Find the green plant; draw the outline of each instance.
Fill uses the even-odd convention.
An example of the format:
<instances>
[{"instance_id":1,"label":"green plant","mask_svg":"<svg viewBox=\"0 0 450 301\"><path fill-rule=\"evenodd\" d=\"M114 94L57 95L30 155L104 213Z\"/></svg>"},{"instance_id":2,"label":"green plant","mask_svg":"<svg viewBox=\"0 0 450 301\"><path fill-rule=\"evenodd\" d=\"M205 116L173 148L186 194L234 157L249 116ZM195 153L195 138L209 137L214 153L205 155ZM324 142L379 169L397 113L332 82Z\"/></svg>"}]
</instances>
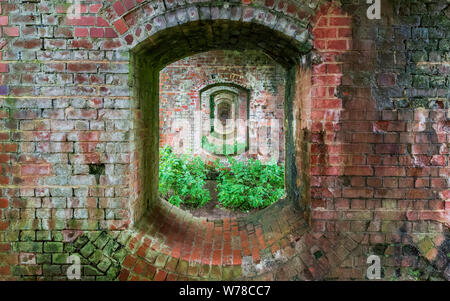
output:
<instances>
[{"instance_id":1,"label":"green plant","mask_svg":"<svg viewBox=\"0 0 450 301\"><path fill-rule=\"evenodd\" d=\"M202 148L209 152L213 154L222 155L231 155L239 153L244 152L246 147L246 143L239 143L236 141L232 144L218 144L218 145L209 142L206 136L203 136L201 141L202 145Z\"/></svg>"},{"instance_id":2,"label":"green plant","mask_svg":"<svg viewBox=\"0 0 450 301\"><path fill-rule=\"evenodd\" d=\"M408 268L408 274L415 280L419 280L419 278L421 275L421 271L417 269Z\"/></svg>"},{"instance_id":3,"label":"green plant","mask_svg":"<svg viewBox=\"0 0 450 301\"><path fill-rule=\"evenodd\" d=\"M167 146L160 149L159 180L159 192L164 197L172 204L178 206L182 203L191 207L200 207L207 203L211 198L208 190L204 188L206 177L207 179L207 170L203 161L199 157L189 158L184 155L179 156L173 153L170 147Z\"/></svg>"},{"instance_id":4,"label":"green plant","mask_svg":"<svg viewBox=\"0 0 450 301\"><path fill-rule=\"evenodd\" d=\"M275 164L264 165L258 160L251 159L246 162L241 162L228 158L228 164L218 164L218 169L219 173L217 186L218 190L218 198L220 203L225 207L244 211L255 208L264 208L275 202L284 195L284 166Z\"/></svg>"}]
</instances>

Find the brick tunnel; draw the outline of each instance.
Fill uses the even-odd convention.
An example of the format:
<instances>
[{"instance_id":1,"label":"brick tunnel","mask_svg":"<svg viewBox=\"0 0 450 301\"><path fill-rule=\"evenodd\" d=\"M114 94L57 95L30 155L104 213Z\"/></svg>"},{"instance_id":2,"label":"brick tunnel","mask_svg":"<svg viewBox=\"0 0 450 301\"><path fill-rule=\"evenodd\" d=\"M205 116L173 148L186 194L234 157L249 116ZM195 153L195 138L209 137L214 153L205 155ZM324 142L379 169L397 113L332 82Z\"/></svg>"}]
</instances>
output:
<instances>
[{"instance_id":1,"label":"brick tunnel","mask_svg":"<svg viewBox=\"0 0 450 301\"><path fill-rule=\"evenodd\" d=\"M450 8L446 1L381 1L382 18L374 21L366 16L367 4L350 1L299 0L209 1L147 0L83 1L65 5L51 1L26 2L0 1L0 171L0 280L67 280L73 254L81 259L81 280L367 280L368 257L373 254L382 258L381 280L450 280L448 159L449 131L449 45ZM160 71L172 63L205 51L259 51L281 66L284 74L283 115L286 196L269 207L244 217L211 220L197 217L162 200L158 194L158 152L160 145Z\"/></svg>"}]
</instances>

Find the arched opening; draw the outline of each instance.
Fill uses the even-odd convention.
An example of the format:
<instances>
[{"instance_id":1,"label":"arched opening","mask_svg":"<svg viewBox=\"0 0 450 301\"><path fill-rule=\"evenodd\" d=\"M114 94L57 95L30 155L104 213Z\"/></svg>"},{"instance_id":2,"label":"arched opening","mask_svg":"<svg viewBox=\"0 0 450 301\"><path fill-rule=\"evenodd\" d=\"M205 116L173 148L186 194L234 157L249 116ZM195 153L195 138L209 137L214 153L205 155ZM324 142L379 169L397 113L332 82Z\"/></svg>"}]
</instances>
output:
<instances>
[{"instance_id":1,"label":"arched opening","mask_svg":"<svg viewBox=\"0 0 450 301\"><path fill-rule=\"evenodd\" d=\"M261 51L251 50L242 51L212 50L184 58L168 65L160 71L160 152L159 191L162 199L187 210L196 217L204 217L210 220L254 214L278 201L284 194L284 115L285 69ZM167 153L166 148L170 149L172 153ZM196 180L185 181L191 178Z\"/></svg>"},{"instance_id":2,"label":"arched opening","mask_svg":"<svg viewBox=\"0 0 450 301\"><path fill-rule=\"evenodd\" d=\"M136 134L134 138L137 170L136 171L141 187L133 205L134 209L135 220L142 216L148 207L152 208L160 203L158 195L158 172L159 128L161 124L159 117L159 71L169 64L183 58L199 53L212 50L235 50L239 51L254 50L261 51L278 63L284 68L285 87L284 92L284 139L286 172L285 173L286 199L303 209L307 209L302 188L303 179L298 176L298 158L296 154L303 151L299 146L299 122L302 99L295 87L300 84L298 75L302 68L307 71L309 62L308 52L312 47L307 41L300 42L278 31L263 25L252 23L224 20L192 22L165 29L152 36L133 49L131 58L133 66L132 83L136 109L135 119ZM236 110L236 104L233 100L233 95L228 90L219 90L215 93L211 94L213 101L217 100L214 113L223 118L232 116ZM307 94L303 90L302 95ZM304 160L309 157L305 155Z\"/></svg>"}]
</instances>

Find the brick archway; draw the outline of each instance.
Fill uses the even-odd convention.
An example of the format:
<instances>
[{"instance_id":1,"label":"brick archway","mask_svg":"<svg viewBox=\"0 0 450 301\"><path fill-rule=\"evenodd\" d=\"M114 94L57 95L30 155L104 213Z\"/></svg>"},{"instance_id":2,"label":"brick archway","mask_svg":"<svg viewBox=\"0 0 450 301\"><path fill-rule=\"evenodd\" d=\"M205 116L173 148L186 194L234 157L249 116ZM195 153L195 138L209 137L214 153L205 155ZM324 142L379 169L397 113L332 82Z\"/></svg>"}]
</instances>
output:
<instances>
[{"instance_id":1,"label":"brick archway","mask_svg":"<svg viewBox=\"0 0 450 301\"><path fill-rule=\"evenodd\" d=\"M220 3L216 1L188 1L166 0L153 1L149 0L140 1L130 0L118 0L104 5L98 14L99 18L98 25L108 23L114 32L108 31L110 36L117 39L114 47L122 49L132 49L139 45L150 37L162 30L178 26L189 22L221 20L237 21L263 25L294 39L301 43L312 42L308 28L321 4L327 2L323 0L308 0L299 2L291 0L283 1L268 0L263 3L254 3L243 1L232 1ZM84 17L71 22L81 24L93 21Z\"/></svg>"},{"instance_id":2,"label":"brick archway","mask_svg":"<svg viewBox=\"0 0 450 301\"><path fill-rule=\"evenodd\" d=\"M158 112L159 94L159 84L158 77L159 71L168 64L188 55L213 49L231 49L235 50L254 49L260 49L286 68L285 114L286 118L286 150L288 154L286 164L287 168L286 185L288 198L294 203L299 204L299 195L295 154L296 150L294 142L294 119L293 108L301 109L303 98L294 103L296 76L295 69L301 65L300 57L308 55L305 51L311 47L308 41L301 43L279 31L260 24L226 20L213 20L189 22L173 27L165 29L153 35L131 50L133 69L131 86L133 90L133 104L139 118L135 120L135 141L136 167L133 181L139 180L142 186L141 191L132 202L133 216L136 222L143 215L148 203L152 206L158 202L157 191L157 148L159 144L157 137L159 122L155 112ZM237 32L227 37L215 34L226 31ZM173 46L174 40L177 46Z\"/></svg>"},{"instance_id":3,"label":"brick archway","mask_svg":"<svg viewBox=\"0 0 450 301\"><path fill-rule=\"evenodd\" d=\"M260 49L281 65L291 71L287 76L291 84L286 91L290 90L287 97L293 100L295 91L294 86L296 74L294 66L300 66L301 56L307 54L312 48L312 38L308 29L320 1L306 1L300 4L293 1L282 2L268 1L256 8L246 3L234 2L218 5L214 0L197 3L170 1L116 1L103 7L98 15L109 21L115 33L110 35L115 39L103 42L102 47L119 51L130 51L134 82L132 86L136 87L138 69L145 65L147 74L183 57L213 49L231 49L235 50ZM133 152L131 167L135 171L130 178L131 197L129 208L131 208L129 224L133 224L145 213L146 201L153 198L152 194L148 195L146 191L156 191L155 182L152 189L141 189L151 181L146 180L142 181L143 175L138 170L149 170L148 161L155 161L154 155L149 154L139 159L143 152ZM284 140L292 146L291 153L286 153L289 167L287 178L287 190L291 192L291 199L300 200L299 183L308 182L297 178L294 143L295 130L291 126L292 131L286 131L286 137L290 136L291 141ZM143 128L148 132L150 127L140 120L135 125L136 135L132 135L131 140L140 145L130 146L134 149L148 149L140 133ZM310 60L303 56L303 63L309 64ZM140 92L135 91L135 99L139 97ZM136 109L138 116L145 118ZM292 106L288 111L294 113ZM308 173L299 173L304 177ZM75 22L84 23L83 19Z\"/></svg>"},{"instance_id":4,"label":"brick archway","mask_svg":"<svg viewBox=\"0 0 450 301\"><path fill-rule=\"evenodd\" d=\"M191 21L187 19L166 27L154 33L137 45L131 42L132 79L130 83L133 90L133 108L135 112L135 130L133 139L135 171L131 179L133 183L141 183L135 186L135 199L130 199L133 221L140 233L135 239L143 243L138 249L139 254L129 255L128 261L134 262L131 266L144 265L153 259L147 257L155 252L172 260L201 264L209 269L236 268L240 270L238 274L225 276L221 273L213 277L226 278L252 277L266 272L267 267L255 269L263 256L267 265L274 260L278 250L278 239L286 235L291 226L287 223L276 238L265 237L264 233L279 223L272 218L288 212L294 216L295 223L306 225L302 220L302 213L296 211L295 207L305 210L306 206L300 207L300 192L298 183L309 182L297 177L298 171L296 165L297 149L294 134L300 130L295 128L301 122L293 122L297 117L296 113L309 98L296 98L297 76L310 67L309 51L312 47L307 30L303 28L301 36L296 29L288 35L274 24L270 27L247 18L244 12L241 20L234 17ZM286 168L286 182L287 198L257 215L238 220L225 220L213 222L205 222L161 201L158 196L157 180L158 176L159 118L159 71L168 64L186 56L214 49L247 50L261 50L286 69L285 116ZM242 275L241 266L243 261L253 267ZM172 13L164 15L165 20L172 18ZM305 171L300 175L305 176L309 173ZM161 242L154 246L155 241ZM303 205L308 202L303 199Z\"/></svg>"}]
</instances>

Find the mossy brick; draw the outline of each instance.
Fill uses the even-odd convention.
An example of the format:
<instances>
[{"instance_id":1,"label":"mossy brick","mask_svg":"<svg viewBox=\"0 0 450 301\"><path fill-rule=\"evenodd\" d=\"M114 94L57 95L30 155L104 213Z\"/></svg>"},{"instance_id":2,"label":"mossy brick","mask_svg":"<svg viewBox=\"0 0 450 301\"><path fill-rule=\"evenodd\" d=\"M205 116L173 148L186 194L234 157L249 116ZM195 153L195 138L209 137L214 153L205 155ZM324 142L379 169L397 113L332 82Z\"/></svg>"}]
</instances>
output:
<instances>
[{"instance_id":1,"label":"mossy brick","mask_svg":"<svg viewBox=\"0 0 450 301\"><path fill-rule=\"evenodd\" d=\"M43 228L39 219L21 219L19 220L15 220L13 225L12 226L13 229L22 230L40 230Z\"/></svg>"},{"instance_id":2,"label":"mossy brick","mask_svg":"<svg viewBox=\"0 0 450 301\"><path fill-rule=\"evenodd\" d=\"M102 232L100 231L88 231L87 230L86 235L90 241L94 241L99 237Z\"/></svg>"},{"instance_id":3,"label":"mossy brick","mask_svg":"<svg viewBox=\"0 0 450 301\"><path fill-rule=\"evenodd\" d=\"M42 231L37 231L36 234L36 240L41 241L50 241L51 239L51 232L49 231L44 230Z\"/></svg>"},{"instance_id":4,"label":"mossy brick","mask_svg":"<svg viewBox=\"0 0 450 301\"><path fill-rule=\"evenodd\" d=\"M211 269L211 266L207 264L202 264L199 269L199 271L198 275L202 278L209 278L209 274Z\"/></svg>"},{"instance_id":5,"label":"mossy brick","mask_svg":"<svg viewBox=\"0 0 450 301\"><path fill-rule=\"evenodd\" d=\"M419 242L418 247L421 253L421 254L425 255L430 249L434 247L432 240L429 238L427 237L425 238Z\"/></svg>"},{"instance_id":6,"label":"mossy brick","mask_svg":"<svg viewBox=\"0 0 450 301\"><path fill-rule=\"evenodd\" d=\"M188 268L189 265L187 261L181 260L180 260L177 266L176 271L178 274L185 275L187 274Z\"/></svg>"},{"instance_id":7,"label":"mossy brick","mask_svg":"<svg viewBox=\"0 0 450 301\"><path fill-rule=\"evenodd\" d=\"M94 244L97 248L102 249L107 244L110 239L106 233L107 232L102 232L99 236L95 241Z\"/></svg>"},{"instance_id":8,"label":"mossy brick","mask_svg":"<svg viewBox=\"0 0 450 301\"><path fill-rule=\"evenodd\" d=\"M35 241L36 239L36 232L34 231L21 231L20 236L20 240L23 241Z\"/></svg>"},{"instance_id":9,"label":"mossy brick","mask_svg":"<svg viewBox=\"0 0 450 301\"><path fill-rule=\"evenodd\" d=\"M120 245L112 239L108 241L108 242L103 249L103 253L107 256L112 256L113 253Z\"/></svg>"},{"instance_id":10,"label":"mossy brick","mask_svg":"<svg viewBox=\"0 0 450 301\"><path fill-rule=\"evenodd\" d=\"M56 219L52 221L53 224L52 229L55 230L62 230L67 228L68 224L68 222L64 219Z\"/></svg>"},{"instance_id":11,"label":"mossy brick","mask_svg":"<svg viewBox=\"0 0 450 301\"><path fill-rule=\"evenodd\" d=\"M164 268L166 270L171 271L169 272L173 272L175 271L178 264L179 259L178 258L170 257L167 262Z\"/></svg>"},{"instance_id":12,"label":"mossy brick","mask_svg":"<svg viewBox=\"0 0 450 301\"><path fill-rule=\"evenodd\" d=\"M130 232L126 231L124 231L118 236L117 240L120 244L125 245L126 245L128 241L131 237L131 236Z\"/></svg>"},{"instance_id":13,"label":"mossy brick","mask_svg":"<svg viewBox=\"0 0 450 301\"><path fill-rule=\"evenodd\" d=\"M148 250L146 256L147 261L148 261L153 264L155 262L159 255L159 253L153 250Z\"/></svg>"},{"instance_id":14,"label":"mossy brick","mask_svg":"<svg viewBox=\"0 0 450 301\"><path fill-rule=\"evenodd\" d=\"M50 254L36 254L36 263L39 264L48 264L52 263L52 255Z\"/></svg>"},{"instance_id":15,"label":"mossy brick","mask_svg":"<svg viewBox=\"0 0 450 301\"><path fill-rule=\"evenodd\" d=\"M383 221L381 227L381 231L385 233L391 233L396 230L397 227L395 222L389 221Z\"/></svg>"},{"instance_id":16,"label":"mossy brick","mask_svg":"<svg viewBox=\"0 0 450 301\"><path fill-rule=\"evenodd\" d=\"M190 263L188 268L187 275L190 276L198 276L200 268L200 264L193 262L191 263Z\"/></svg>"},{"instance_id":17,"label":"mossy brick","mask_svg":"<svg viewBox=\"0 0 450 301\"><path fill-rule=\"evenodd\" d=\"M43 243L41 242L18 242L17 244L16 242L17 250L18 251L23 252L42 253L43 249Z\"/></svg>"},{"instance_id":18,"label":"mossy brick","mask_svg":"<svg viewBox=\"0 0 450 301\"><path fill-rule=\"evenodd\" d=\"M8 231L4 234L7 241L19 241L20 233L20 231Z\"/></svg>"},{"instance_id":19,"label":"mossy brick","mask_svg":"<svg viewBox=\"0 0 450 301\"><path fill-rule=\"evenodd\" d=\"M450 18L444 15L438 15L440 16L436 16L436 23L437 27L444 28L448 30L450 30ZM447 2L448 4L448 1Z\"/></svg>"},{"instance_id":20,"label":"mossy brick","mask_svg":"<svg viewBox=\"0 0 450 301\"><path fill-rule=\"evenodd\" d=\"M103 259L104 255L102 251L103 250L96 249L89 257L89 261L95 264L97 264Z\"/></svg>"},{"instance_id":21,"label":"mossy brick","mask_svg":"<svg viewBox=\"0 0 450 301\"><path fill-rule=\"evenodd\" d=\"M69 254L65 253L56 253L52 254L52 263L55 264L66 264L68 263L67 260L69 256Z\"/></svg>"},{"instance_id":22,"label":"mossy brick","mask_svg":"<svg viewBox=\"0 0 450 301\"><path fill-rule=\"evenodd\" d=\"M61 187L59 188L50 188L50 192L51 196L56 197L69 197L73 196L73 189L70 187Z\"/></svg>"},{"instance_id":23,"label":"mossy brick","mask_svg":"<svg viewBox=\"0 0 450 301\"><path fill-rule=\"evenodd\" d=\"M428 103L429 103L428 99L420 97L416 97L412 99L412 107L415 108L428 108Z\"/></svg>"},{"instance_id":24,"label":"mossy brick","mask_svg":"<svg viewBox=\"0 0 450 301\"><path fill-rule=\"evenodd\" d=\"M21 265L23 266L13 266L11 267L11 271L13 276L27 276L38 275L42 275L42 266L40 265L29 265L25 266Z\"/></svg>"},{"instance_id":25,"label":"mossy brick","mask_svg":"<svg viewBox=\"0 0 450 301\"><path fill-rule=\"evenodd\" d=\"M37 281L39 276L21 276L21 280L26 281Z\"/></svg>"},{"instance_id":26,"label":"mossy brick","mask_svg":"<svg viewBox=\"0 0 450 301\"><path fill-rule=\"evenodd\" d=\"M112 239L117 240L118 237L122 231L109 231L108 234Z\"/></svg>"},{"instance_id":27,"label":"mossy brick","mask_svg":"<svg viewBox=\"0 0 450 301\"><path fill-rule=\"evenodd\" d=\"M413 76L413 87L418 88L428 88L429 86L429 77L427 76L415 75L417 76Z\"/></svg>"},{"instance_id":28,"label":"mossy brick","mask_svg":"<svg viewBox=\"0 0 450 301\"><path fill-rule=\"evenodd\" d=\"M159 254L156 259L154 263L155 267L162 268L164 267L167 261L168 256L167 256L163 254Z\"/></svg>"},{"instance_id":29,"label":"mossy brick","mask_svg":"<svg viewBox=\"0 0 450 301\"><path fill-rule=\"evenodd\" d=\"M95 249L94 245L90 242L89 242L82 248L81 248L80 252L83 257L88 258L95 250Z\"/></svg>"},{"instance_id":30,"label":"mossy brick","mask_svg":"<svg viewBox=\"0 0 450 301\"><path fill-rule=\"evenodd\" d=\"M234 276L233 275L233 266L224 266L222 269L222 280L227 281L233 280Z\"/></svg>"},{"instance_id":31,"label":"mossy brick","mask_svg":"<svg viewBox=\"0 0 450 301\"><path fill-rule=\"evenodd\" d=\"M236 266L233 267L233 279L240 279L238 278L242 277L242 270L241 266L236 265Z\"/></svg>"},{"instance_id":32,"label":"mossy brick","mask_svg":"<svg viewBox=\"0 0 450 301\"><path fill-rule=\"evenodd\" d=\"M106 275L107 275L108 278L112 280L116 279L120 271L121 270L119 265L113 264L108 270Z\"/></svg>"},{"instance_id":33,"label":"mossy brick","mask_svg":"<svg viewBox=\"0 0 450 301\"><path fill-rule=\"evenodd\" d=\"M406 40L406 48L410 50L422 50L426 48L428 44L428 43L422 40Z\"/></svg>"},{"instance_id":34,"label":"mossy brick","mask_svg":"<svg viewBox=\"0 0 450 301\"><path fill-rule=\"evenodd\" d=\"M63 237L64 239L62 232L58 231L53 231L52 234L52 240L55 241L59 241L57 242L63 241Z\"/></svg>"},{"instance_id":35,"label":"mossy brick","mask_svg":"<svg viewBox=\"0 0 450 301\"><path fill-rule=\"evenodd\" d=\"M96 276L103 275L103 273L96 268L90 265L85 265L87 266L83 266L83 275L90 276Z\"/></svg>"},{"instance_id":36,"label":"mossy brick","mask_svg":"<svg viewBox=\"0 0 450 301\"><path fill-rule=\"evenodd\" d=\"M88 231L86 230L93 230L98 229L99 225L98 219L97 221L96 219L90 220L81 220L71 219L70 221L69 219L68 226L72 229L76 229Z\"/></svg>"},{"instance_id":37,"label":"mossy brick","mask_svg":"<svg viewBox=\"0 0 450 301\"><path fill-rule=\"evenodd\" d=\"M444 76L432 76L431 79L430 84L432 88L445 88L447 86L446 79Z\"/></svg>"},{"instance_id":38,"label":"mossy brick","mask_svg":"<svg viewBox=\"0 0 450 301\"><path fill-rule=\"evenodd\" d=\"M121 263L124 259L128 253L126 249L124 248L122 248L120 249L114 253L112 257L116 260Z\"/></svg>"},{"instance_id":39,"label":"mossy brick","mask_svg":"<svg viewBox=\"0 0 450 301\"><path fill-rule=\"evenodd\" d=\"M79 248L83 247L85 244L89 242L89 238L87 236L83 235L79 237L78 238L78 239L74 241L73 246L74 244L74 247L78 249Z\"/></svg>"},{"instance_id":40,"label":"mossy brick","mask_svg":"<svg viewBox=\"0 0 450 301\"><path fill-rule=\"evenodd\" d=\"M101 271L106 272L111 265L112 263L110 259L106 257L105 256L97 266L97 268Z\"/></svg>"},{"instance_id":41,"label":"mossy brick","mask_svg":"<svg viewBox=\"0 0 450 301\"><path fill-rule=\"evenodd\" d=\"M76 256L80 259L80 263L83 265L89 265L91 264L89 260L85 258L78 253L70 253L67 255L72 256Z\"/></svg>"},{"instance_id":42,"label":"mossy brick","mask_svg":"<svg viewBox=\"0 0 450 301\"><path fill-rule=\"evenodd\" d=\"M428 60L428 53L425 51L413 51L411 55L411 59L413 62L417 62L426 61Z\"/></svg>"},{"instance_id":43,"label":"mossy brick","mask_svg":"<svg viewBox=\"0 0 450 301\"><path fill-rule=\"evenodd\" d=\"M212 280L220 280L222 277L222 267L217 265L212 265L211 268L209 276Z\"/></svg>"},{"instance_id":44,"label":"mossy brick","mask_svg":"<svg viewBox=\"0 0 450 301\"><path fill-rule=\"evenodd\" d=\"M63 252L63 243L59 242L44 242L44 252L49 253L59 253Z\"/></svg>"},{"instance_id":45,"label":"mossy brick","mask_svg":"<svg viewBox=\"0 0 450 301\"><path fill-rule=\"evenodd\" d=\"M72 253L76 252L77 248L75 248L75 246L71 243L67 243L69 244L64 244L64 252L68 253Z\"/></svg>"},{"instance_id":46,"label":"mossy brick","mask_svg":"<svg viewBox=\"0 0 450 301\"><path fill-rule=\"evenodd\" d=\"M56 265L44 264L43 267L43 275L50 276L57 275L61 275L62 273L61 265Z\"/></svg>"},{"instance_id":47,"label":"mossy brick","mask_svg":"<svg viewBox=\"0 0 450 301\"><path fill-rule=\"evenodd\" d=\"M419 26L421 21L421 19L419 16L409 15L407 16L399 16L398 19L399 23L403 24L401 25ZM432 22L432 20L429 21ZM432 24L434 24L433 22Z\"/></svg>"}]
</instances>

